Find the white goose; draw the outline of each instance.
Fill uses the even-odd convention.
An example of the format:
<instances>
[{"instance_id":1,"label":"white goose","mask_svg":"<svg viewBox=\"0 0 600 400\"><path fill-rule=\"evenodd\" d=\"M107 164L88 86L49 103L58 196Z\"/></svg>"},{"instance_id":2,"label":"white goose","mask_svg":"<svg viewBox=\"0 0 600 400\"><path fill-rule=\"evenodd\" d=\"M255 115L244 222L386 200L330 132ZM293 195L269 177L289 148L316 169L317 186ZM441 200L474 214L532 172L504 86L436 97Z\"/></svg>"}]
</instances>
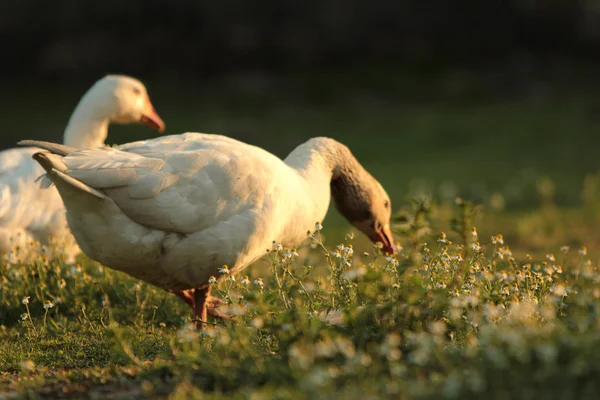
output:
<instances>
[{"instance_id":1,"label":"white goose","mask_svg":"<svg viewBox=\"0 0 600 400\"><path fill-rule=\"evenodd\" d=\"M234 274L262 256L274 239L288 247L305 240L307 231L324 218L332 196L339 211L374 242L382 242L386 252L394 253L390 227L390 200L384 189L358 162L347 147L330 138L314 138L299 146L283 161L265 150L223 136L197 133L187 133L122 145L115 148L78 151L66 146L34 141L20 142L47 150L33 155L47 172L47 177L54 182L65 203L69 225L83 252L103 264L175 293L191 305L200 321L206 321L207 313L222 318L214 307L219 302L210 295L210 276L219 276L218 269L227 264Z\"/></svg>"},{"instance_id":2,"label":"white goose","mask_svg":"<svg viewBox=\"0 0 600 400\"><path fill-rule=\"evenodd\" d=\"M79 251L68 229L62 200L56 190L42 190L39 184L33 181L45 171L30 157L38 150L34 148L17 148L0 152L0 255L13 252L19 260L24 261L32 255L29 251L31 242L36 241L47 244L52 237L62 244L68 261L72 262ZM141 122L161 131L164 131L164 124L153 108L143 84L137 80L126 76L110 75L98 81L86 92L75 109L64 132L64 144L78 148L96 148L104 145L110 122L125 123Z\"/></svg>"}]
</instances>

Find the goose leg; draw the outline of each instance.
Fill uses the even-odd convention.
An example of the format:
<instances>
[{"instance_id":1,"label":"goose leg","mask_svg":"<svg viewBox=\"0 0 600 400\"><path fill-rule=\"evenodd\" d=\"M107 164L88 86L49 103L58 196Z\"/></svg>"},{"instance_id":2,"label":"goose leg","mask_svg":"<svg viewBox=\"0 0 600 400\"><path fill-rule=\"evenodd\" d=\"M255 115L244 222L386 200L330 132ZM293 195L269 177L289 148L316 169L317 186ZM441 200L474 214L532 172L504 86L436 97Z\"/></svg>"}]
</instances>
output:
<instances>
[{"instance_id":1,"label":"goose leg","mask_svg":"<svg viewBox=\"0 0 600 400\"><path fill-rule=\"evenodd\" d=\"M197 328L201 330L205 329L207 325L207 301L209 297L210 286L202 289L194 289L194 311L198 320L196 324Z\"/></svg>"},{"instance_id":2,"label":"goose leg","mask_svg":"<svg viewBox=\"0 0 600 400\"><path fill-rule=\"evenodd\" d=\"M194 310L195 306L194 293L195 289L188 289L190 290L185 290L169 291L179 297L188 305Z\"/></svg>"},{"instance_id":3,"label":"goose leg","mask_svg":"<svg viewBox=\"0 0 600 400\"><path fill-rule=\"evenodd\" d=\"M196 316L199 320L197 325L199 329L205 329L208 315L218 319L231 319L230 315L222 313L217 309L223 302L218 298L210 295L211 286L201 289L193 289L173 291L170 292L179 297L194 310Z\"/></svg>"}]
</instances>

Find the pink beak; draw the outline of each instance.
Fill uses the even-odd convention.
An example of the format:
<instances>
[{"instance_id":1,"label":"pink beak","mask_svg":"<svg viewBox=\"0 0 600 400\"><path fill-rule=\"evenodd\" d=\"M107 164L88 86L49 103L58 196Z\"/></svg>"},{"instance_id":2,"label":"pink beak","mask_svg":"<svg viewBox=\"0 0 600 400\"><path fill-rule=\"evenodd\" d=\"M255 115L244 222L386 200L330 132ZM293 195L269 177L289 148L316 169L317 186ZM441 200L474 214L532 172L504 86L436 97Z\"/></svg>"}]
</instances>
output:
<instances>
[{"instance_id":1,"label":"pink beak","mask_svg":"<svg viewBox=\"0 0 600 400\"><path fill-rule=\"evenodd\" d=\"M159 131L162 134L165 130L165 124L159 116L155 110L148 97L143 114L140 120L141 123Z\"/></svg>"},{"instance_id":2,"label":"pink beak","mask_svg":"<svg viewBox=\"0 0 600 400\"><path fill-rule=\"evenodd\" d=\"M373 241L377 243L377 242L381 242L383 244L383 248L384 252L393 255L395 252L392 233L390 228L387 224L381 227L379 231L377 231L375 238Z\"/></svg>"}]
</instances>

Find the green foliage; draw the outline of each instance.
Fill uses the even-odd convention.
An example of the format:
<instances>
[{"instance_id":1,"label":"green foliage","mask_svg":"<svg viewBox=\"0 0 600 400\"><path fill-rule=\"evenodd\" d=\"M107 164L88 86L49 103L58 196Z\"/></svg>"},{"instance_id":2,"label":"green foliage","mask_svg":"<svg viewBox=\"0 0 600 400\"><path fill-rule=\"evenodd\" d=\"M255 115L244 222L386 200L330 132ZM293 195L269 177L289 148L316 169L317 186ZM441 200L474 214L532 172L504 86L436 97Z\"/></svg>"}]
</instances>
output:
<instances>
[{"instance_id":1,"label":"green foliage","mask_svg":"<svg viewBox=\"0 0 600 400\"><path fill-rule=\"evenodd\" d=\"M318 223L301 249L284 249L276 242L261 261L244 272L248 276L231 276L225 269L214 292L226 302L222 309L236 317L228 323L218 322L204 333L195 331L190 310L177 297L82 258L73 266L42 258L28 266L4 261L0 264L0 372L1 391L17 391L27 398L70 396L140 398L181 398L204 396L211 398L402 398L406 399L471 398L563 398L594 399L600 392L600 370L596 362L600 353L600 270L585 248L556 247L554 253L521 256L510 249L502 235L483 237L473 226L476 207L462 200L449 207L419 201L397 218L397 233L404 245L393 258L374 246L360 250L353 233L346 235L344 242L333 248L324 242ZM434 233L432 227L445 225L442 216L451 222L452 234ZM545 213L546 204L537 213Z\"/></svg>"}]
</instances>

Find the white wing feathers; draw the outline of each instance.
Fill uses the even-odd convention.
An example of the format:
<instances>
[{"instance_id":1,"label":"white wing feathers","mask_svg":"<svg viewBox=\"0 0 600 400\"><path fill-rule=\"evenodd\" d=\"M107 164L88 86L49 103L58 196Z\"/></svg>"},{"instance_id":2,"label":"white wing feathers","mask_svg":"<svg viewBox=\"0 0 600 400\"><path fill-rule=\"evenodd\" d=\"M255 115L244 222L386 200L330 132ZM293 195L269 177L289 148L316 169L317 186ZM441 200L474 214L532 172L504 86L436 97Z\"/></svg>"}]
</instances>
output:
<instances>
[{"instance_id":1,"label":"white wing feathers","mask_svg":"<svg viewBox=\"0 0 600 400\"><path fill-rule=\"evenodd\" d=\"M130 153L120 151L112 149L95 149L81 151L64 158L66 168L65 172L70 176L85 183L86 184L98 189L113 188L128 185L149 173L160 170L164 166L164 161L156 158L149 158Z\"/></svg>"}]
</instances>

